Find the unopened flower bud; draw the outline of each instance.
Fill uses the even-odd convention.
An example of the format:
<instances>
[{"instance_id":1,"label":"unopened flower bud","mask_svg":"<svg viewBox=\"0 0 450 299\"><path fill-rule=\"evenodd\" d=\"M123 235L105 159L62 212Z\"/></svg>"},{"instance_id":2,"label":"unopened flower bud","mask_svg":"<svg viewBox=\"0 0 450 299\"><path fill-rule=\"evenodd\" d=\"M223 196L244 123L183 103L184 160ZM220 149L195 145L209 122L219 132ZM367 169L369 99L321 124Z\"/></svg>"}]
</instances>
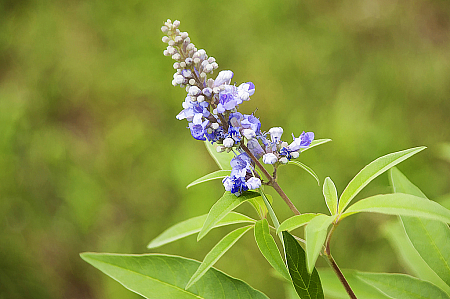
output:
<instances>
[{"instance_id":1,"label":"unopened flower bud","mask_svg":"<svg viewBox=\"0 0 450 299\"><path fill-rule=\"evenodd\" d=\"M203 95L204 95L209 98L210 96L211 98L212 93L212 89L210 88L204 88L202 91Z\"/></svg>"},{"instance_id":2,"label":"unopened flower bud","mask_svg":"<svg viewBox=\"0 0 450 299\"><path fill-rule=\"evenodd\" d=\"M162 39L163 42L166 43L169 41L169 37L167 36L163 36Z\"/></svg>"},{"instance_id":3,"label":"unopened flower bud","mask_svg":"<svg viewBox=\"0 0 450 299\"><path fill-rule=\"evenodd\" d=\"M175 43L179 43L182 42L183 38L182 40L181 36L177 36L176 38L175 36Z\"/></svg>"},{"instance_id":4,"label":"unopened flower bud","mask_svg":"<svg viewBox=\"0 0 450 299\"><path fill-rule=\"evenodd\" d=\"M277 158L275 154L271 153L268 153L263 156L263 162L266 164L272 164L276 163L278 159Z\"/></svg>"},{"instance_id":5,"label":"unopened flower bud","mask_svg":"<svg viewBox=\"0 0 450 299\"><path fill-rule=\"evenodd\" d=\"M176 69L178 69L180 67L180 63L176 62L173 64L173 68Z\"/></svg>"},{"instance_id":6,"label":"unopened flower bud","mask_svg":"<svg viewBox=\"0 0 450 299\"><path fill-rule=\"evenodd\" d=\"M205 66L204 71L207 73L211 72L212 70L213 72L213 66L210 64L209 64Z\"/></svg>"},{"instance_id":7,"label":"unopened flower bud","mask_svg":"<svg viewBox=\"0 0 450 299\"><path fill-rule=\"evenodd\" d=\"M173 40L169 40L168 43L169 46L174 46L175 45L175 41Z\"/></svg>"},{"instance_id":8,"label":"unopened flower bud","mask_svg":"<svg viewBox=\"0 0 450 299\"><path fill-rule=\"evenodd\" d=\"M261 181L260 179L255 177L250 177L252 178L248 179L246 183L248 188L251 190L258 189L261 185Z\"/></svg>"},{"instance_id":9,"label":"unopened flower bud","mask_svg":"<svg viewBox=\"0 0 450 299\"><path fill-rule=\"evenodd\" d=\"M285 164L289 163L288 162L288 159L286 157L282 157L279 159L280 163Z\"/></svg>"},{"instance_id":10,"label":"unopened flower bud","mask_svg":"<svg viewBox=\"0 0 450 299\"><path fill-rule=\"evenodd\" d=\"M188 33L186 32L182 32L180 36L184 39L186 39L188 37Z\"/></svg>"},{"instance_id":11,"label":"unopened flower bud","mask_svg":"<svg viewBox=\"0 0 450 299\"><path fill-rule=\"evenodd\" d=\"M181 56L179 53L175 53L177 54L172 55L172 59L177 60L178 60L182 57Z\"/></svg>"},{"instance_id":12,"label":"unopened flower bud","mask_svg":"<svg viewBox=\"0 0 450 299\"><path fill-rule=\"evenodd\" d=\"M270 129L269 132L270 133L272 142L277 143L279 142L281 137L283 133L283 129L280 127L274 127Z\"/></svg>"},{"instance_id":13,"label":"unopened flower bud","mask_svg":"<svg viewBox=\"0 0 450 299\"><path fill-rule=\"evenodd\" d=\"M202 95L200 95L197 97L197 101L199 102L203 102L205 99L206 98Z\"/></svg>"},{"instance_id":14,"label":"unopened flower bud","mask_svg":"<svg viewBox=\"0 0 450 299\"><path fill-rule=\"evenodd\" d=\"M299 152L292 152L290 153L293 159L295 159L299 157Z\"/></svg>"},{"instance_id":15,"label":"unopened flower bud","mask_svg":"<svg viewBox=\"0 0 450 299\"><path fill-rule=\"evenodd\" d=\"M171 55L167 49L163 51L164 56L170 56Z\"/></svg>"},{"instance_id":16,"label":"unopened flower bud","mask_svg":"<svg viewBox=\"0 0 450 299\"><path fill-rule=\"evenodd\" d=\"M211 128L215 130L219 128L219 124L217 123L212 123L211 126Z\"/></svg>"},{"instance_id":17,"label":"unopened flower bud","mask_svg":"<svg viewBox=\"0 0 450 299\"><path fill-rule=\"evenodd\" d=\"M213 69L217 69L218 68L218 64L215 62L214 62L210 65L212 65Z\"/></svg>"},{"instance_id":18,"label":"unopened flower bud","mask_svg":"<svg viewBox=\"0 0 450 299\"><path fill-rule=\"evenodd\" d=\"M180 66L181 68L185 68L186 67L186 63L184 62L180 62Z\"/></svg>"},{"instance_id":19,"label":"unopened flower bud","mask_svg":"<svg viewBox=\"0 0 450 299\"><path fill-rule=\"evenodd\" d=\"M200 62L200 59L198 58L194 58L193 61L196 65L197 64Z\"/></svg>"},{"instance_id":20,"label":"unopened flower bud","mask_svg":"<svg viewBox=\"0 0 450 299\"><path fill-rule=\"evenodd\" d=\"M208 60L209 63L212 63L216 61L214 57L209 57Z\"/></svg>"},{"instance_id":21,"label":"unopened flower bud","mask_svg":"<svg viewBox=\"0 0 450 299\"><path fill-rule=\"evenodd\" d=\"M201 91L197 86L191 86L189 89L189 95L193 96L197 96Z\"/></svg>"},{"instance_id":22,"label":"unopened flower bud","mask_svg":"<svg viewBox=\"0 0 450 299\"><path fill-rule=\"evenodd\" d=\"M242 133L246 139L250 140L251 139L256 137L256 136L255 132L251 129L244 129L243 128Z\"/></svg>"},{"instance_id":23,"label":"unopened flower bud","mask_svg":"<svg viewBox=\"0 0 450 299\"><path fill-rule=\"evenodd\" d=\"M178 28L180 24L180 21L179 20L175 20L173 23L173 27L176 28Z\"/></svg>"},{"instance_id":24,"label":"unopened flower bud","mask_svg":"<svg viewBox=\"0 0 450 299\"><path fill-rule=\"evenodd\" d=\"M195 85L195 79L190 79L189 82L190 85Z\"/></svg>"},{"instance_id":25,"label":"unopened flower bud","mask_svg":"<svg viewBox=\"0 0 450 299\"><path fill-rule=\"evenodd\" d=\"M185 59L186 64L188 65L192 64L192 58L189 57Z\"/></svg>"},{"instance_id":26,"label":"unopened flower bud","mask_svg":"<svg viewBox=\"0 0 450 299\"><path fill-rule=\"evenodd\" d=\"M229 137L225 138L223 142L223 146L228 147L226 148L231 148L234 144L235 143L234 139L233 139Z\"/></svg>"},{"instance_id":27,"label":"unopened flower bud","mask_svg":"<svg viewBox=\"0 0 450 299\"><path fill-rule=\"evenodd\" d=\"M162 32L165 33L168 31L168 27L166 26L162 26L161 29Z\"/></svg>"}]
</instances>

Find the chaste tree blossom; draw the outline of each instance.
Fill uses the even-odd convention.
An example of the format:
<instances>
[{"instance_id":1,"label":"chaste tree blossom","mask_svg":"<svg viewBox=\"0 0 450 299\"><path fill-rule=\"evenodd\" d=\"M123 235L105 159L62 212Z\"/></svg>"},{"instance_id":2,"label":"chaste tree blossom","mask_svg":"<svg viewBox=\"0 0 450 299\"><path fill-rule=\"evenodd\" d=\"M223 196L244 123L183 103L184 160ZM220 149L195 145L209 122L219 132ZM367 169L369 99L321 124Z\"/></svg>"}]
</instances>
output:
<instances>
[{"instance_id":1,"label":"chaste tree blossom","mask_svg":"<svg viewBox=\"0 0 450 299\"><path fill-rule=\"evenodd\" d=\"M181 32L178 28L181 22L167 20L161 30L165 35L161 40L168 44L167 49L163 51L165 56L170 56L176 61L173 65L175 72L173 76L172 85L185 88L187 94L182 104L183 110L175 117L180 120L186 119L191 134L195 139L206 141L217 144L217 152L232 151L236 154L230 163L232 168L231 174L222 180L224 188L237 196L248 190L258 189L263 183L255 169L255 159L261 159L264 164L272 164L275 168L299 157L300 150L308 147L314 139L314 132L303 132L297 139L293 134L293 141L289 144L280 140L284 130L280 127L273 127L267 132L261 132L261 121L252 114L243 114L238 112L239 106L245 101L249 101L251 96L255 93L255 85L251 82L242 83L238 86L231 84L234 73L230 70L220 71L216 77L212 78L213 71L219 68L214 57L209 57L204 49L198 49L191 41L187 32ZM249 156L241 147L245 145L253 157Z\"/></svg>"}]
</instances>

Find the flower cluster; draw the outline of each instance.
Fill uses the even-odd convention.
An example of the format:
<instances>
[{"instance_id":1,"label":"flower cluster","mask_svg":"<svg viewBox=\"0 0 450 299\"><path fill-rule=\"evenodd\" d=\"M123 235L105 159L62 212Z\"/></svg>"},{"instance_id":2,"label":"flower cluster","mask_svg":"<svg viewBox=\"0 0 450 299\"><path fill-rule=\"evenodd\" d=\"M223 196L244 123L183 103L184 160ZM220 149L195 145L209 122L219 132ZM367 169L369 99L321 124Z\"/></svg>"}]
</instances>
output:
<instances>
[{"instance_id":1,"label":"flower cluster","mask_svg":"<svg viewBox=\"0 0 450 299\"><path fill-rule=\"evenodd\" d=\"M229 191L238 196L245 191L259 188L262 183L260 178L255 170L255 162L261 158L265 164L272 164L276 167L298 157L300 149L308 147L315 136L312 132L304 132L290 144L280 140L284 129L278 127L272 128L267 132L262 132L260 120L252 114L243 114L238 111L239 105L249 100L256 90L252 82L243 83L238 86L230 83L234 73L229 70L222 71L214 78L208 78L218 66L214 57L209 57L203 49L198 50L191 41L187 32L181 32L178 28L181 22L167 20L161 30L166 34L162 39L168 45L163 55L172 57L175 61L173 66L176 71L173 77L172 84L186 88L187 95L182 105L183 110L175 117L179 120L186 119L192 136L196 139L216 143L218 152L233 151L237 156L231 160L232 171L230 175L223 180L225 190ZM243 146L247 147L253 157L244 152ZM269 133L270 139L266 138Z\"/></svg>"}]
</instances>

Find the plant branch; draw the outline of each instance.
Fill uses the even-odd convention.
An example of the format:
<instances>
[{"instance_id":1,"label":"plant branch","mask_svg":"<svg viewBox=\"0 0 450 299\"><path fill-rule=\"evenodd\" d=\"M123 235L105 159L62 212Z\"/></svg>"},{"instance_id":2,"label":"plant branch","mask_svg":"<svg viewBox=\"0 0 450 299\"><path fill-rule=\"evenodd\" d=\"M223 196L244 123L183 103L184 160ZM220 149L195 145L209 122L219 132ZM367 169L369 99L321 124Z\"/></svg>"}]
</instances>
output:
<instances>
[{"instance_id":1,"label":"plant branch","mask_svg":"<svg viewBox=\"0 0 450 299\"><path fill-rule=\"evenodd\" d=\"M267 178L269 180L268 185L272 186L286 203L292 211L294 214L299 215L301 214L292 202L284 192L273 177L272 177L264 167L259 161L242 142L241 143L241 147L254 162Z\"/></svg>"},{"instance_id":2,"label":"plant branch","mask_svg":"<svg viewBox=\"0 0 450 299\"><path fill-rule=\"evenodd\" d=\"M331 237L337 225L333 224L332 228L328 234L326 241L325 249L324 251L332 268L338 277L351 299L357 299L357 298L347 281L342 272L331 255L330 246Z\"/></svg>"}]
</instances>

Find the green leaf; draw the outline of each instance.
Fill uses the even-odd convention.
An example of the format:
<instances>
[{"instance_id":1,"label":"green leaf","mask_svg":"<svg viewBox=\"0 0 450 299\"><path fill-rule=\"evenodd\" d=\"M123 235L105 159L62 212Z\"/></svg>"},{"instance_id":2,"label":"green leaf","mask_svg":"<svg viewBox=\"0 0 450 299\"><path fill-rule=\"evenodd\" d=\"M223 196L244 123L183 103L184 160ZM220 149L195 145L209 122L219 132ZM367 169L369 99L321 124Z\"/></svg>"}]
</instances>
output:
<instances>
[{"instance_id":1,"label":"green leaf","mask_svg":"<svg viewBox=\"0 0 450 299\"><path fill-rule=\"evenodd\" d=\"M176 224L167 229L150 242L147 247L148 249L156 248L188 236L198 233L201 229L207 217L207 214L195 217ZM232 224L245 223L253 223L257 221L245 215L235 212L230 212L221 220L216 223L213 227L218 227Z\"/></svg>"},{"instance_id":2,"label":"green leaf","mask_svg":"<svg viewBox=\"0 0 450 299\"><path fill-rule=\"evenodd\" d=\"M385 294L394 298L423 299L449 299L450 297L444 292L433 284L405 274L374 273L357 272L356 276L366 283L373 286Z\"/></svg>"},{"instance_id":3,"label":"green leaf","mask_svg":"<svg viewBox=\"0 0 450 299\"><path fill-rule=\"evenodd\" d=\"M310 146L304 149L300 149L300 152L303 152L316 146L324 144L333 140L329 139L316 139L318 140L313 140L310 145Z\"/></svg>"},{"instance_id":4,"label":"green leaf","mask_svg":"<svg viewBox=\"0 0 450 299\"><path fill-rule=\"evenodd\" d=\"M339 213L343 212L353 198L369 183L375 178L392 167L405 160L415 154L425 149L427 147L418 147L410 149L389 154L376 159L366 166L352 179L343 192L339 200Z\"/></svg>"},{"instance_id":5,"label":"green leaf","mask_svg":"<svg viewBox=\"0 0 450 299\"><path fill-rule=\"evenodd\" d=\"M309 174L315 178L319 186L320 186L320 181L316 173L309 167L302 163L298 161L289 161L289 163L287 164L295 165L303 169L309 173Z\"/></svg>"},{"instance_id":6,"label":"green leaf","mask_svg":"<svg viewBox=\"0 0 450 299\"><path fill-rule=\"evenodd\" d=\"M210 173L190 183L186 188L189 188L195 185L205 182L218 179L221 179L230 175L231 171L229 170L217 170L217 171Z\"/></svg>"},{"instance_id":7,"label":"green leaf","mask_svg":"<svg viewBox=\"0 0 450 299\"><path fill-rule=\"evenodd\" d=\"M256 242L261 252L266 259L272 266L276 270L286 279L290 281L291 279L288 271L276 244L271 234L270 234L268 221L265 218L255 223L255 228L254 233Z\"/></svg>"},{"instance_id":8,"label":"green leaf","mask_svg":"<svg viewBox=\"0 0 450 299\"><path fill-rule=\"evenodd\" d=\"M212 145L209 141L205 141L205 145L210 155L214 160L221 170L230 170L232 169L230 163L231 159L235 156L233 152L228 152L230 153L224 152L218 153L216 149L217 145L216 144Z\"/></svg>"},{"instance_id":9,"label":"green leaf","mask_svg":"<svg viewBox=\"0 0 450 299\"><path fill-rule=\"evenodd\" d=\"M393 297L387 296L374 287L362 281L356 277L357 271L351 270L342 270L344 276L348 282L355 294L357 298L367 299L365 298L374 299L387 299ZM329 268L319 268L318 271L323 286L324 292L327 297L331 297L337 299L348 299L349 297L342 284L338 278L333 270Z\"/></svg>"},{"instance_id":10,"label":"green leaf","mask_svg":"<svg viewBox=\"0 0 450 299\"><path fill-rule=\"evenodd\" d=\"M396 193L392 194L378 195L363 199L357 202L347 209L347 211L339 218L342 219L353 214L360 212L370 212L394 215L420 217L443 222L450 223L450 211L437 203L433 201L408 194Z\"/></svg>"},{"instance_id":11,"label":"green leaf","mask_svg":"<svg viewBox=\"0 0 450 299\"><path fill-rule=\"evenodd\" d=\"M214 268L209 269L203 277L188 291L184 290L184 286L200 264L198 261L176 256L156 254L134 255L99 253L81 253L82 259L117 281L130 290L148 299L198 299L202 298L207 299L222 299L237 298L260 299L269 299L267 296L251 287L243 281L233 278Z\"/></svg>"},{"instance_id":12,"label":"green leaf","mask_svg":"<svg viewBox=\"0 0 450 299\"><path fill-rule=\"evenodd\" d=\"M414 247L407 235L399 219L383 225L382 230L385 237L386 237L396 253L402 266L410 273L419 278L430 282L434 284L449 294L450 294L450 288L428 265Z\"/></svg>"},{"instance_id":13,"label":"green leaf","mask_svg":"<svg viewBox=\"0 0 450 299\"><path fill-rule=\"evenodd\" d=\"M233 194L229 192L225 192L223 196L212 206L205 221L203 226L199 232L197 240L199 240L205 236L216 224L230 212L244 202L250 199L260 196L258 192L248 191L242 194L238 197Z\"/></svg>"},{"instance_id":14,"label":"green leaf","mask_svg":"<svg viewBox=\"0 0 450 299\"><path fill-rule=\"evenodd\" d=\"M323 194L328 208L331 214L331 215L335 215L338 211L338 197L336 188L334 183L329 176L324 180L323 189Z\"/></svg>"},{"instance_id":15,"label":"green leaf","mask_svg":"<svg viewBox=\"0 0 450 299\"><path fill-rule=\"evenodd\" d=\"M302 226L307 224L315 217L322 214L304 213L306 214L296 215L287 219L281 224L277 230L277 233L280 233L282 231L291 231Z\"/></svg>"},{"instance_id":16,"label":"green leaf","mask_svg":"<svg viewBox=\"0 0 450 299\"><path fill-rule=\"evenodd\" d=\"M192 276L187 284L185 288L187 290L203 276L217 261L221 257L249 230L254 227L252 225L236 229L228 234L215 245L212 249L205 257L202 263L197 270Z\"/></svg>"},{"instance_id":17,"label":"green leaf","mask_svg":"<svg viewBox=\"0 0 450 299\"><path fill-rule=\"evenodd\" d=\"M331 216L323 215L318 215L310 221L306 227L305 231L306 241L306 249L307 265L308 273L311 273L313 270L317 259L322 249L327 235L327 231L330 224L334 221L335 217Z\"/></svg>"},{"instance_id":18,"label":"green leaf","mask_svg":"<svg viewBox=\"0 0 450 299\"><path fill-rule=\"evenodd\" d=\"M268 210L262 196L258 197L256 197L248 200L248 201L254 208L260 217L261 219L266 217ZM266 195L270 203L274 202L273 201L272 197L270 195Z\"/></svg>"},{"instance_id":19,"label":"green leaf","mask_svg":"<svg viewBox=\"0 0 450 299\"><path fill-rule=\"evenodd\" d=\"M283 237L286 250L286 256L290 275L297 293L301 299L307 298L310 299L323 299L324 297L320 278L316 269L314 268L311 275L307 270L305 252L295 239L290 233L283 231Z\"/></svg>"},{"instance_id":20,"label":"green leaf","mask_svg":"<svg viewBox=\"0 0 450 299\"><path fill-rule=\"evenodd\" d=\"M427 263L434 271L446 284L450 286L450 230L447 224L437 221L424 219L413 217L402 216L401 219L406 232L411 242L417 251ZM397 169L393 168L390 172L390 179L395 192L405 193L415 195L426 199L426 196Z\"/></svg>"}]
</instances>

